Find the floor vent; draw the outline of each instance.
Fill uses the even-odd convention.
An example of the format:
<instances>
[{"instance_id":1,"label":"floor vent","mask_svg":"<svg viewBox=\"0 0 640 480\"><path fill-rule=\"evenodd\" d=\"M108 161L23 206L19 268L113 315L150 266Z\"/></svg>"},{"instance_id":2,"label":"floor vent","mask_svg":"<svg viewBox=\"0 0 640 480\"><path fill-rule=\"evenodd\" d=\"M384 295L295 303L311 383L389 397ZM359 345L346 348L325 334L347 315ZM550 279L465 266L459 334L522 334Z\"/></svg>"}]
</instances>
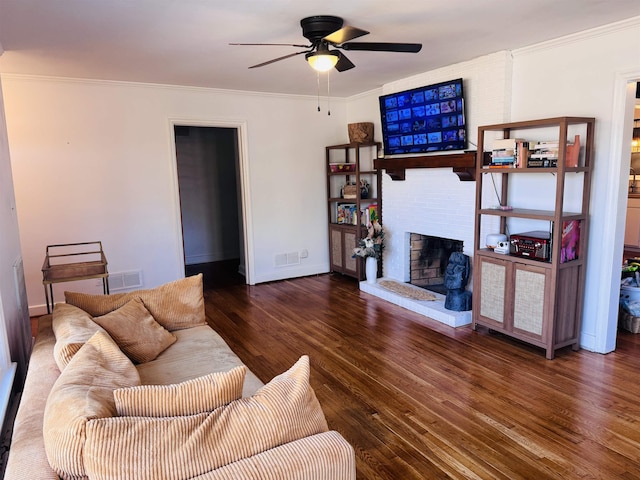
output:
<instances>
[{"instance_id":1,"label":"floor vent","mask_svg":"<svg viewBox=\"0 0 640 480\"><path fill-rule=\"evenodd\" d=\"M291 252L293 253L277 254L275 257L275 267L283 267L292 265L296 265L300 264L300 257L298 252Z\"/></svg>"},{"instance_id":2,"label":"floor vent","mask_svg":"<svg viewBox=\"0 0 640 480\"><path fill-rule=\"evenodd\" d=\"M142 276L140 270L110 273L108 278L109 288L110 292L142 287Z\"/></svg>"}]
</instances>

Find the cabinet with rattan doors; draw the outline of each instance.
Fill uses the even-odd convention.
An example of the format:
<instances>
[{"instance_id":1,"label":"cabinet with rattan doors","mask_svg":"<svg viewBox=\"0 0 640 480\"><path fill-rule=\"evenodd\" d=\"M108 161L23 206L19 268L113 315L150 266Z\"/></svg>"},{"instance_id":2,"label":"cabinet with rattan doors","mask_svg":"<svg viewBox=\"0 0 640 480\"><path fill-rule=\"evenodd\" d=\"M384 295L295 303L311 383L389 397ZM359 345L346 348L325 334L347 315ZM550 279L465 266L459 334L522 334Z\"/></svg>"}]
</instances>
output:
<instances>
[{"instance_id":1,"label":"cabinet with rattan doors","mask_svg":"<svg viewBox=\"0 0 640 480\"><path fill-rule=\"evenodd\" d=\"M364 275L363 261L360 257L353 258L353 251L358 245L360 239L365 237L367 233L366 227L372 215L377 216L378 196L380 189L380 179L373 165L381 146L380 142L365 142L326 146L326 160L327 192L330 271L354 277L360 281Z\"/></svg>"},{"instance_id":2,"label":"cabinet with rattan doors","mask_svg":"<svg viewBox=\"0 0 640 480\"><path fill-rule=\"evenodd\" d=\"M482 126L478 130L478 152L476 162L476 190L472 326L474 330L484 327L544 349L546 358L552 359L558 349L569 346L578 351L584 294L589 215L588 217L592 167L594 119L581 117L558 117L546 119ZM513 162L493 161L502 155L511 156L491 146L513 145ZM509 240L496 247L485 243L487 234L503 234Z\"/></svg>"}]
</instances>

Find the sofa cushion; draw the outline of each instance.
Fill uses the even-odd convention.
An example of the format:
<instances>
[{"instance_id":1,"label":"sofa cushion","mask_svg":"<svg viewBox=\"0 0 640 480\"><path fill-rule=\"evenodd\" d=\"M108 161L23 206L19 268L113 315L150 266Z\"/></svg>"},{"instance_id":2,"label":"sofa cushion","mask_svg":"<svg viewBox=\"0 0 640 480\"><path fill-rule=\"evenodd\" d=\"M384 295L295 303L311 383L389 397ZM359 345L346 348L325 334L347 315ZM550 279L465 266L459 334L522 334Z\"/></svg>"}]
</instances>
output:
<instances>
[{"instance_id":1,"label":"sofa cushion","mask_svg":"<svg viewBox=\"0 0 640 480\"><path fill-rule=\"evenodd\" d=\"M171 282L153 289L139 290L126 293L103 295L89 294L77 292L65 292L65 301L84 310L94 317L104 315L121 307L134 298L139 297L156 321L169 331L177 330L206 324L204 306L202 274L193 276Z\"/></svg>"},{"instance_id":2,"label":"sofa cushion","mask_svg":"<svg viewBox=\"0 0 640 480\"><path fill-rule=\"evenodd\" d=\"M171 332L179 339L173 345L162 353L154 361L135 365L140 375L142 385L167 385L179 383L213 373L226 372L235 367L244 365L242 361L233 351L220 335L207 325ZM243 396L251 396L264 384L251 371L247 370L243 392Z\"/></svg>"},{"instance_id":3,"label":"sofa cushion","mask_svg":"<svg viewBox=\"0 0 640 480\"><path fill-rule=\"evenodd\" d=\"M123 306L103 316L94 317L93 321L104 328L125 354L133 361L137 363L146 363L154 359L176 341L176 337L156 321L147 309L141 299L137 297L132 299Z\"/></svg>"},{"instance_id":4,"label":"sofa cushion","mask_svg":"<svg viewBox=\"0 0 640 480\"><path fill-rule=\"evenodd\" d=\"M134 365L122 352L105 331L97 331L80 349L72 359L56 381L47 399L44 415L43 432L46 454L51 467L63 478L79 478L85 476L83 457L86 435L86 424L90 419L115 416L116 412L113 394L113 389L139 385L139 376Z\"/></svg>"},{"instance_id":5,"label":"sofa cushion","mask_svg":"<svg viewBox=\"0 0 640 480\"><path fill-rule=\"evenodd\" d=\"M80 308L70 305L62 303L55 304L52 316L52 327L56 340L54 348L54 358L61 372L64 369L71 359L90 338L98 331L104 331L101 327L93 321L92 316Z\"/></svg>"},{"instance_id":6,"label":"sofa cushion","mask_svg":"<svg viewBox=\"0 0 640 480\"><path fill-rule=\"evenodd\" d=\"M100 418L88 422L86 430L87 439L84 455L85 466L88 476L93 479L112 479L133 478L150 480L159 478L188 479L289 442L328 430L326 420L309 382L309 359L304 355L290 370L276 377L252 396L234 401L209 413L165 418L137 417Z\"/></svg>"},{"instance_id":7,"label":"sofa cushion","mask_svg":"<svg viewBox=\"0 0 640 480\"><path fill-rule=\"evenodd\" d=\"M217 408L228 404L232 401L241 398L246 371L245 365L233 369L228 372L214 373L176 384L168 385L144 385L118 389L114 391L115 406L119 416L162 417L189 415L212 411Z\"/></svg>"}]
</instances>

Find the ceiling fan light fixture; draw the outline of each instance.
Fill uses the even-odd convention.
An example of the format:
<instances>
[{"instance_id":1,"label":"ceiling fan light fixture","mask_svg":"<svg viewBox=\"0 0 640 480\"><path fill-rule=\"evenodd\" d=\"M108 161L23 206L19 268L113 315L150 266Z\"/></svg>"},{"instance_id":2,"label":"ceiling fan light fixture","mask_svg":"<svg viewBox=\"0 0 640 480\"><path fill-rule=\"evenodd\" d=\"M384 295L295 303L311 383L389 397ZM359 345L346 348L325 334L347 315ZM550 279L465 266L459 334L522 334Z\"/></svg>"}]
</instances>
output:
<instances>
[{"instance_id":1,"label":"ceiling fan light fixture","mask_svg":"<svg viewBox=\"0 0 640 480\"><path fill-rule=\"evenodd\" d=\"M328 50L319 50L319 51L306 54L306 59L311 67L315 70L319 72L326 72L334 68L337 63L339 59L337 52L332 52Z\"/></svg>"}]
</instances>

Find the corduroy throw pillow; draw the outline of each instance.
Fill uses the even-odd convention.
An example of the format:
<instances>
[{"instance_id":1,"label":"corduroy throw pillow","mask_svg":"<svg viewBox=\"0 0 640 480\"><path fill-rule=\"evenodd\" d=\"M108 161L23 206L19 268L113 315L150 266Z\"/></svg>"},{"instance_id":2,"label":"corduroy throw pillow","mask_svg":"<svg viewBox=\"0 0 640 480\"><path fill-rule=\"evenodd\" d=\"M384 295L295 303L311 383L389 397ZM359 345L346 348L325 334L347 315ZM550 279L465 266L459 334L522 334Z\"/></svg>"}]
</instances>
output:
<instances>
[{"instance_id":1,"label":"corduroy throw pillow","mask_svg":"<svg viewBox=\"0 0 640 480\"><path fill-rule=\"evenodd\" d=\"M87 312L94 317L103 316L121 307L136 297L141 299L155 320L168 330L172 331L206 324L204 305L202 274L193 276L167 283L156 288L109 295L99 295L76 292L65 292L65 301Z\"/></svg>"},{"instance_id":2,"label":"corduroy throw pillow","mask_svg":"<svg viewBox=\"0 0 640 480\"><path fill-rule=\"evenodd\" d=\"M133 361L137 363L145 363L153 360L177 340L176 336L157 323L143 303L141 299L136 297L118 309L105 315L93 318L94 322L103 327L125 354Z\"/></svg>"},{"instance_id":3,"label":"corduroy throw pillow","mask_svg":"<svg viewBox=\"0 0 640 480\"><path fill-rule=\"evenodd\" d=\"M234 367L228 372L213 373L177 384L167 385L144 385L114 390L114 397L117 411L120 416L164 417L199 414L212 411L242 397L243 386L246 372L246 366Z\"/></svg>"},{"instance_id":4,"label":"corduroy throw pillow","mask_svg":"<svg viewBox=\"0 0 640 480\"><path fill-rule=\"evenodd\" d=\"M291 369L275 378L250 397L238 399L209 413L185 416L159 418L145 417L118 417L97 419L87 423L87 440L84 452L85 467L89 478L99 480L133 478L140 480L154 480L159 478L190 479L241 459L247 458L278 446L328 430L324 415L309 382L309 359L304 355Z\"/></svg>"},{"instance_id":5,"label":"corduroy throw pillow","mask_svg":"<svg viewBox=\"0 0 640 480\"><path fill-rule=\"evenodd\" d=\"M80 308L70 305L62 303L55 304L52 316L52 327L56 340L54 347L54 358L59 369L63 371L71 359L90 338L98 331L104 331L99 325L94 322L92 316Z\"/></svg>"},{"instance_id":6,"label":"corduroy throw pillow","mask_svg":"<svg viewBox=\"0 0 640 480\"><path fill-rule=\"evenodd\" d=\"M85 427L91 419L115 416L116 412L113 389L140 385L139 375L134 365L122 352L105 331L98 331L79 349L54 384L47 400L44 414L43 431L46 455L51 466L62 478L82 478L86 476L83 455L86 440Z\"/></svg>"}]
</instances>

